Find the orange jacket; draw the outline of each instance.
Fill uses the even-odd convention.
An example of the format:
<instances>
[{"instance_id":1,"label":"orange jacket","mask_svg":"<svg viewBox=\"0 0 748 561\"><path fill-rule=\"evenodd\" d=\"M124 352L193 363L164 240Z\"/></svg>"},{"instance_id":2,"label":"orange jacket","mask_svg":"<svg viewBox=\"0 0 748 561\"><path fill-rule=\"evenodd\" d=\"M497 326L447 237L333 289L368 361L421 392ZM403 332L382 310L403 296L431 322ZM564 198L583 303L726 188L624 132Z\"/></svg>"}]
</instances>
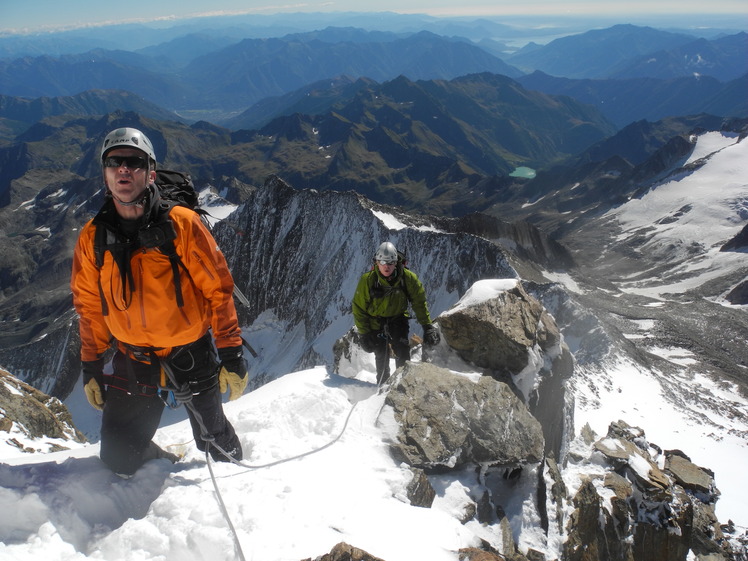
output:
<instances>
[{"instance_id":1,"label":"orange jacket","mask_svg":"<svg viewBox=\"0 0 748 561\"><path fill-rule=\"evenodd\" d=\"M181 288L184 300L184 307L177 306L174 278L169 258L156 248L138 248L129 259L135 289L123 299L122 276L111 252L106 252L101 270L97 269L94 248L94 235L97 227L90 220L82 229L74 253L71 286L75 307L80 319L81 357L83 361L96 360L111 346L112 338L120 342L141 347L160 347L165 349L156 353L164 357L172 347L195 342L211 327L217 348L242 345L241 332L233 299L233 280L224 257L213 238L196 213L176 205L169 214L177 235L174 245L186 269L180 267ZM108 315L103 315L98 276L108 308Z\"/></svg>"}]
</instances>

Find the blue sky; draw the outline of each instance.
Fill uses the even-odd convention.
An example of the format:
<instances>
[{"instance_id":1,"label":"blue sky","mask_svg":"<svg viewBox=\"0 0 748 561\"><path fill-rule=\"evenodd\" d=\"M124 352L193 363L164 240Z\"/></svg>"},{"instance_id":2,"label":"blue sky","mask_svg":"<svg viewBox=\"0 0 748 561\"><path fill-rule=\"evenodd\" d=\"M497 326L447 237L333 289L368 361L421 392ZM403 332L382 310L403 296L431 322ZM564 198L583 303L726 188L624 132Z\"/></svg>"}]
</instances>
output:
<instances>
[{"instance_id":1,"label":"blue sky","mask_svg":"<svg viewBox=\"0 0 748 561\"><path fill-rule=\"evenodd\" d=\"M436 16L522 15L611 16L634 15L638 17L649 15L660 17L669 14L742 14L738 28L748 27L748 3L744 0L657 0L612 1L603 0L477 0L317 0L278 2L266 0L130 0L125 3L106 3L99 0L0 0L0 31L28 32L116 22L120 23L161 19L168 20L198 15L244 13L269 14L284 12L321 12L334 11L424 13Z\"/></svg>"}]
</instances>

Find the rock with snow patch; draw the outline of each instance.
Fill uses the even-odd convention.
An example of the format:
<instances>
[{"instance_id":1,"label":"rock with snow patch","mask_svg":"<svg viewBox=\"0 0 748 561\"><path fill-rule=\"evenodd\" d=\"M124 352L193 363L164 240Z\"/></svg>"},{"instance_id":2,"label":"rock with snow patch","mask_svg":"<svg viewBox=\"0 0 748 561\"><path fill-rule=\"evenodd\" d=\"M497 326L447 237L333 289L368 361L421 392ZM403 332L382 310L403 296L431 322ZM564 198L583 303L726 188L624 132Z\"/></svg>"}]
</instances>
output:
<instances>
[{"instance_id":1,"label":"rock with snow patch","mask_svg":"<svg viewBox=\"0 0 748 561\"><path fill-rule=\"evenodd\" d=\"M44 439L69 440L77 442L86 442L85 437L74 427L69 410L56 398L51 397L19 380L4 370L0 370L0 439L5 432L7 441L25 452L53 451L65 448L58 442L50 442L44 443ZM23 445L18 438L11 436L14 430L26 439L38 441L45 449L39 450Z\"/></svg>"},{"instance_id":2,"label":"rock with snow patch","mask_svg":"<svg viewBox=\"0 0 748 561\"><path fill-rule=\"evenodd\" d=\"M560 343L560 335L555 323L537 300L529 296L518 282L514 288L501 292L495 297L472 306L459 307L455 310L446 312L438 317L438 321L447 343L465 360L477 366L501 373L519 374L528 366L530 358L529 351L537 344L545 351Z\"/></svg>"},{"instance_id":3,"label":"rock with snow patch","mask_svg":"<svg viewBox=\"0 0 748 561\"><path fill-rule=\"evenodd\" d=\"M630 546L625 540L625 535L619 535L618 528L610 512L601 506L604 502L593 479L587 477L582 483L573 500L574 509L568 522L568 537L563 547L563 561L575 561L632 560Z\"/></svg>"},{"instance_id":4,"label":"rock with snow patch","mask_svg":"<svg viewBox=\"0 0 748 561\"><path fill-rule=\"evenodd\" d=\"M665 452L665 472L673 476L677 483L685 489L694 493L699 493L706 497L707 501L716 500L715 491L714 473L707 469L699 467L692 463L689 457L679 450L669 450Z\"/></svg>"},{"instance_id":5,"label":"rock with snow patch","mask_svg":"<svg viewBox=\"0 0 748 561\"><path fill-rule=\"evenodd\" d=\"M590 559L614 559L644 561L681 561L691 552L701 559L739 559L733 545L725 538L714 514L714 507L719 493L708 470L694 465L681 451L665 452L664 470L659 469L658 459L661 455L660 448L648 442L643 431L622 421L610 424L607 436L590 445L590 456L585 460L575 455L579 464L604 465L606 472L602 475L591 473L582 477L582 482L573 500L574 510L567 523L568 537L562 558L566 561L582 561Z\"/></svg>"},{"instance_id":6,"label":"rock with snow patch","mask_svg":"<svg viewBox=\"0 0 748 561\"><path fill-rule=\"evenodd\" d=\"M394 456L412 466L424 468L452 468L469 463L488 463L500 465L513 465L538 462L542 459L544 442L540 424L507 385L484 376L475 382L468 378L431 364L407 362L395 379L385 399L385 407L379 421L386 425L382 415L393 415L398 432L391 443Z\"/></svg>"},{"instance_id":7,"label":"rock with snow patch","mask_svg":"<svg viewBox=\"0 0 748 561\"><path fill-rule=\"evenodd\" d=\"M482 369L484 373L514 388L529 407L531 412L542 425L545 439L545 451L560 460L569 428L566 398L566 380L573 374L574 360L561 335L554 319L537 299L527 293L519 281L512 286L488 299L469 305L458 305L438 317L437 321L447 344L464 360Z\"/></svg>"},{"instance_id":8,"label":"rock with snow patch","mask_svg":"<svg viewBox=\"0 0 748 561\"><path fill-rule=\"evenodd\" d=\"M374 556L363 550L350 545L344 542L341 542L334 546L330 553L324 554L318 557L313 558L308 558L302 561L384 561L380 558Z\"/></svg>"}]
</instances>

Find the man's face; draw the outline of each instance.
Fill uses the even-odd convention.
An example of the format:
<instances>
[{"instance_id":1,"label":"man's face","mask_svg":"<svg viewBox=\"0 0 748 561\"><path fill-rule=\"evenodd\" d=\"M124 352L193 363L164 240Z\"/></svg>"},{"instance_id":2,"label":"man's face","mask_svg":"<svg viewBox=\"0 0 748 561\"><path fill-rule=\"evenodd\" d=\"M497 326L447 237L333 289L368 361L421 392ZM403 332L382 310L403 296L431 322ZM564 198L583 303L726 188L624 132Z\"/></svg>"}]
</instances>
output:
<instances>
[{"instance_id":1,"label":"man's face","mask_svg":"<svg viewBox=\"0 0 748 561\"><path fill-rule=\"evenodd\" d=\"M387 261L389 262L381 261L377 261L377 265L381 274L387 278L391 276L395 272L397 261Z\"/></svg>"},{"instance_id":2,"label":"man's face","mask_svg":"<svg viewBox=\"0 0 748 561\"><path fill-rule=\"evenodd\" d=\"M115 204L119 202L131 202L137 200L142 194L150 182L155 181L155 170L146 171L148 160L146 154L138 149L130 148L115 148L108 152L104 161L104 178L107 186L114 198ZM124 207L117 205L118 211L125 208L134 209L143 207ZM140 158L140 160L129 160L132 158Z\"/></svg>"}]
</instances>

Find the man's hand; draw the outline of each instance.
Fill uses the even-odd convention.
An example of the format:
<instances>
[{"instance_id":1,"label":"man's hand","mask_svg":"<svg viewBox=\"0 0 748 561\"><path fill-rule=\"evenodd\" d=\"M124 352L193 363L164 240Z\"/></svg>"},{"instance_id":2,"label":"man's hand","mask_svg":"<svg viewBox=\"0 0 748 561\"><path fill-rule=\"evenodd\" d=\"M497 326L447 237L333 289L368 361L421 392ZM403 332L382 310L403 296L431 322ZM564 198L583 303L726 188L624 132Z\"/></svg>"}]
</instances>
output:
<instances>
[{"instance_id":1,"label":"man's hand","mask_svg":"<svg viewBox=\"0 0 748 561\"><path fill-rule=\"evenodd\" d=\"M440 335L436 327L432 324L428 324L423 326L424 334L424 343L429 346L433 346L437 345L440 341Z\"/></svg>"},{"instance_id":2,"label":"man's hand","mask_svg":"<svg viewBox=\"0 0 748 561\"><path fill-rule=\"evenodd\" d=\"M219 389L220 393L225 393L230 388L229 401L233 401L242 395L248 383L247 368L243 353L242 346L237 347L221 348L217 349L221 363L221 368L219 374Z\"/></svg>"},{"instance_id":3,"label":"man's hand","mask_svg":"<svg viewBox=\"0 0 748 561\"><path fill-rule=\"evenodd\" d=\"M87 399L91 406L99 410L103 410L104 405L103 380L103 368L104 362L102 358L94 361L82 361L82 372L84 384L84 391Z\"/></svg>"},{"instance_id":4,"label":"man's hand","mask_svg":"<svg viewBox=\"0 0 748 561\"><path fill-rule=\"evenodd\" d=\"M359 335L359 342L362 349L366 352L374 352L376 349L379 342L378 333L376 332L370 332Z\"/></svg>"}]
</instances>

